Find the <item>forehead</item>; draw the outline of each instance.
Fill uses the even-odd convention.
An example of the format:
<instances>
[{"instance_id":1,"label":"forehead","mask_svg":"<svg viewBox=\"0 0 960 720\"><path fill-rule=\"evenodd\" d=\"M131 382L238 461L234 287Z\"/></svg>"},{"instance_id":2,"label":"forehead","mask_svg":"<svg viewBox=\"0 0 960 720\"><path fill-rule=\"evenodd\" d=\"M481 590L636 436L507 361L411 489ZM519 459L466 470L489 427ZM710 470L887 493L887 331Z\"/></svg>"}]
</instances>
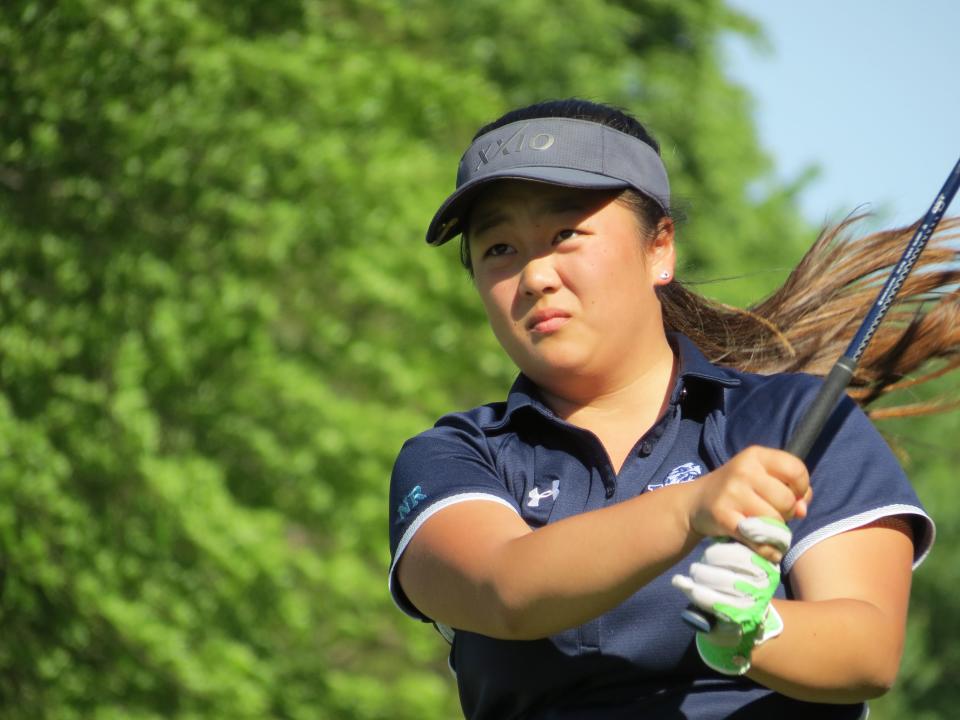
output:
<instances>
[{"instance_id":1,"label":"forehead","mask_svg":"<svg viewBox=\"0 0 960 720\"><path fill-rule=\"evenodd\" d=\"M492 183L480 192L472 207L474 212L513 202L540 203L546 206L562 206L596 205L610 201L618 194L607 191L587 190L567 187L532 181L516 180L502 180Z\"/></svg>"},{"instance_id":2,"label":"forehead","mask_svg":"<svg viewBox=\"0 0 960 720\"><path fill-rule=\"evenodd\" d=\"M538 214L551 214L571 212L589 214L599 210L613 201L620 192L577 189L530 181L510 180L504 180L492 183L482 191L472 205L469 215L470 225L488 220L501 215L508 214L519 208L529 209Z\"/></svg>"}]
</instances>

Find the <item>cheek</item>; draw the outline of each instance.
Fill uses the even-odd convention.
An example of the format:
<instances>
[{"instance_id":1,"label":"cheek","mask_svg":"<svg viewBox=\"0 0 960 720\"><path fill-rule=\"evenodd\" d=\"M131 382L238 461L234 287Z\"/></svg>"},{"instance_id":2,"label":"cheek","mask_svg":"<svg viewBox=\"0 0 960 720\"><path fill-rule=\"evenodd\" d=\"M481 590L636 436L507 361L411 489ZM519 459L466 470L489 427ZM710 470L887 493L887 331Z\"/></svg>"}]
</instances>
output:
<instances>
[{"instance_id":1,"label":"cheek","mask_svg":"<svg viewBox=\"0 0 960 720\"><path fill-rule=\"evenodd\" d=\"M606 250L581 266L575 276L571 276L571 283L581 289L580 296L594 311L598 308L603 311L604 319L614 322L637 309L653 291L652 286L646 282L646 272L642 257L636 252L624 247L621 251Z\"/></svg>"},{"instance_id":2,"label":"cheek","mask_svg":"<svg viewBox=\"0 0 960 720\"><path fill-rule=\"evenodd\" d=\"M499 335L501 330L509 329L512 324L511 311L515 295L515 283L511 284L509 280L500 280L478 284L477 288L491 325Z\"/></svg>"},{"instance_id":3,"label":"cheek","mask_svg":"<svg viewBox=\"0 0 960 720\"><path fill-rule=\"evenodd\" d=\"M598 301L617 296L626 292L632 292L642 275L642 267L636 255L617 248L605 247L598 250L570 269L569 282L571 287L583 287L584 291Z\"/></svg>"}]
</instances>

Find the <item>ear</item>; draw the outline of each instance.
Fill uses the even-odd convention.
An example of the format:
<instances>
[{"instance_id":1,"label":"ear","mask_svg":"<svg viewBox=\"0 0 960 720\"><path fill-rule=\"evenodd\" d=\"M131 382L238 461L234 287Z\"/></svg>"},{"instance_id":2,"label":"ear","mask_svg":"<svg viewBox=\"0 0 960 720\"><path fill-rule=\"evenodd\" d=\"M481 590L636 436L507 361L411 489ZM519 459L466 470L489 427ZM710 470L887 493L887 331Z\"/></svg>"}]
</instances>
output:
<instances>
[{"instance_id":1,"label":"ear","mask_svg":"<svg viewBox=\"0 0 960 720\"><path fill-rule=\"evenodd\" d=\"M675 246L674 242L675 228L673 220L668 217L663 217L659 222L653 239L649 246L648 258L655 285L661 286L668 284L673 280L675 267Z\"/></svg>"}]
</instances>

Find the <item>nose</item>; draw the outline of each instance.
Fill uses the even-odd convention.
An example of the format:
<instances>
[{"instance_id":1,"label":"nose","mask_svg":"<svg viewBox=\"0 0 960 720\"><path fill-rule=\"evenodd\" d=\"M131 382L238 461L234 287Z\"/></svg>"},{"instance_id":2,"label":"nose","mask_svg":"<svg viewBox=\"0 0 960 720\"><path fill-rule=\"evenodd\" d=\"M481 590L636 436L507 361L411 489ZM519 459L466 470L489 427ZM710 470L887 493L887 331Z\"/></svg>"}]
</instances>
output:
<instances>
[{"instance_id":1,"label":"nose","mask_svg":"<svg viewBox=\"0 0 960 720\"><path fill-rule=\"evenodd\" d=\"M520 278L520 290L524 295L533 296L539 296L553 292L559 288L560 280L553 262L551 255L541 255L530 259L523 267Z\"/></svg>"}]
</instances>

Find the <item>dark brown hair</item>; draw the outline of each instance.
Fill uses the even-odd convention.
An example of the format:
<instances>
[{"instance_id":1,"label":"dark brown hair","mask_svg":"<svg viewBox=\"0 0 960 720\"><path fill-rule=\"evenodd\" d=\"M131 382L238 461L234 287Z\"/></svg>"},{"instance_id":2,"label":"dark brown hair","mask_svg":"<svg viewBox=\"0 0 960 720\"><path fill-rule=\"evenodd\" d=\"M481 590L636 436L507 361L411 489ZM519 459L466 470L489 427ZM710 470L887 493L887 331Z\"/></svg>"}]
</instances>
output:
<instances>
[{"instance_id":1,"label":"dark brown hair","mask_svg":"<svg viewBox=\"0 0 960 720\"><path fill-rule=\"evenodd\" d=\"M917 225L871 233L852 242L860 215L824 230L780 288L766 299L743 309L704 298L678 279L658 289L666 329L686 334L714 363L757 373L802 372L825 375L847 346ZM960 273L951 244L960 239L960 218L944 220L909 277L859 365L848 393L864 407L888 392L912 387L940 376L960 365ZM641 139L659 153L659 144L639 121L619 108L578 99L542 102L510 112L479 130L475 137L511 122L542 117L569 117L601 123ZM635 212L642 227L653 231L668 214L643 194L628 189L617 198ZM932 413L959 404L935 401L887 406L870 412L874 418ZM468 242L461 238L461 259L468 271L472 269Z\"/></svg>"}]
</instances>

